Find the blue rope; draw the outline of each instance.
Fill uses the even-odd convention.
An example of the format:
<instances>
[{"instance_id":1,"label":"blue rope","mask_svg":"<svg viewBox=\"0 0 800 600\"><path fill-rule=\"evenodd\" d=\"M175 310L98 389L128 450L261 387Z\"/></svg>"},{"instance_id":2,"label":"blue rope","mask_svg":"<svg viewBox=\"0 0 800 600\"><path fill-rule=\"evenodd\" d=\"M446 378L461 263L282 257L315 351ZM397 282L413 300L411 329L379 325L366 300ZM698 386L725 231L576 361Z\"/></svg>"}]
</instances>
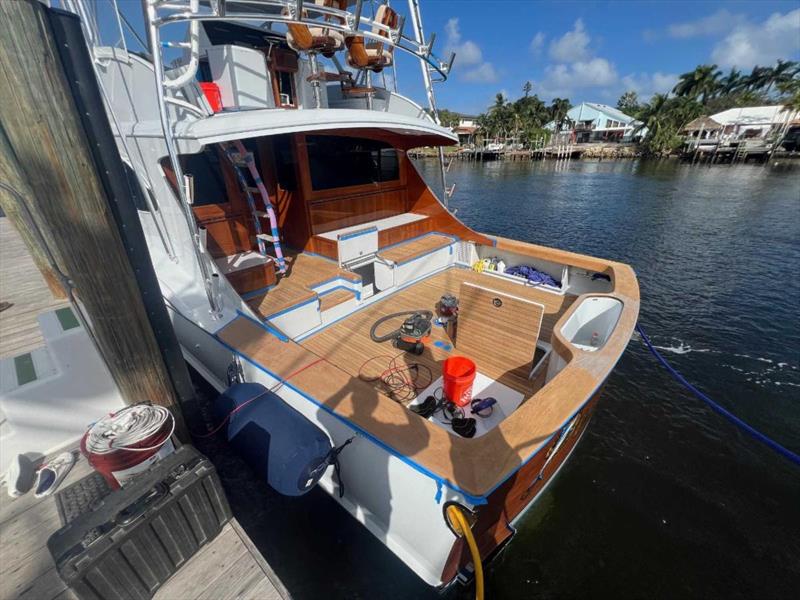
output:
<instances>
[{"instance_id":1,"label":"blue rope","mask_svg":"<svg viewBox=\"0 0 800 600\"><path fill-rule=\"evenodd\" d=\"M651 352L655 357L669 372L676 380L684 386L698 398L704 402L713 410L725 418L757 440L763 443L800 467L800 456L776 442L751 426L718 404L690 383L676 370L672 367L653 345L641 326L637 324L636 329Z\"/></svg>"}]
</instances>

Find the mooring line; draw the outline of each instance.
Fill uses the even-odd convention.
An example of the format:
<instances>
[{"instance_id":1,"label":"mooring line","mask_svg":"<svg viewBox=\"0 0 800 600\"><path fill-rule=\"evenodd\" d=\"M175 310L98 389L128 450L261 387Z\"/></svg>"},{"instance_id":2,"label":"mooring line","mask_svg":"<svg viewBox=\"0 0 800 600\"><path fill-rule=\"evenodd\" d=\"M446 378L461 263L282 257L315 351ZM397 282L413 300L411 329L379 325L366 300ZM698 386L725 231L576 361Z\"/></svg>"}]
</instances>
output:
<instances>
[{"instance_id":1,"label":"mooring line","mask_svg":"<svg viewBox=\"0 0 800 600\"><path fill-rule=\"evenodd\" d=\"M732 413L717 403L693 385L673 367L669 363L658 351L654 346L640 324L636 324L636 329L644 342L654 356L668 371L675 379L716 412L747 433L757 440L763 443L800 467L800 455L786 448L754 428Z\"/></svg>"}]
</instances>

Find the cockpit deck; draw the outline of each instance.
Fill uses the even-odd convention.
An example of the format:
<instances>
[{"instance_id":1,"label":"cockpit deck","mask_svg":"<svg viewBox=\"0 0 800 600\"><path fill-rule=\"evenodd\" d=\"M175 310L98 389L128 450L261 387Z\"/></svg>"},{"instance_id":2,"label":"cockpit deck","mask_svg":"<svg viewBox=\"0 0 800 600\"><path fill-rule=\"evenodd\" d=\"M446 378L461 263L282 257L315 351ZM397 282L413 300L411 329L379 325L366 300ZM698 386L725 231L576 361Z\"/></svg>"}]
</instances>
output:
<instances>
[{"instance_id":1,"label":"cockpit deck","mask_svg":"<svg viewBox=\"0 0 800 600\"><path fill-rule=\"evenodd\" d=\"M521 393L527 400L543 385L546 364L538 365L536 378L529 378L535 359L547 361L543 351L530 356L526 363L510 364L498 359L499 349L510 341L501 335L492 335L495 324L489 321L481 325L487 329L486 345L478 351L463 352L458 348L457 335L451 335L445 327L434 325L422 355L418 356L399 351L388 342L378 344L370 339L370 328L376 320L386 315L402 311L425 310L435 311L435 305L444 293L458 296L462 283L468 282L494 290L508 292L518 297L531 300L545 307L539 336L546 344L554 325L575 300L575 296L555 294L535 288L508 282L464 268L451 267L388 296L353 313L341 320L302 340L301 345L350 374L368 381L383 393L390 393L378 378L381 371L389 368L389 358L399 356L400 365L418 364L430 370L434 380L441 375L443 362L451 356L460 355L466 356L475 362L479 372L504 385ZM524 322L515 324L521 336L535 334ZM381 331L394 329L402 322L403 316L387 322ZM428 375L419 375L423 383Z\"/></svg>"}]
</instances>

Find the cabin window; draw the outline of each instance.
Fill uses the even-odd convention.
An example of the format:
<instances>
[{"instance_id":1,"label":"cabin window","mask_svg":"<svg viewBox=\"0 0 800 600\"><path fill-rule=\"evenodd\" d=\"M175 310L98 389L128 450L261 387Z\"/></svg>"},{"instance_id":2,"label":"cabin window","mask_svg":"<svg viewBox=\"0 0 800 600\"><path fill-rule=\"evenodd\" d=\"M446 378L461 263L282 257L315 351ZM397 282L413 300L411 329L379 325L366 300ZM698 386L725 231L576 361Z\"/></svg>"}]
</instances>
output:
<instances>
[{"instance_id":1,"label":"cabin window","mask_svg":"<svg viewBox=\"0 0 800 600\"><path fill-rule=\"evenodd\" d=\"M207 146L202 153L180 156L180 162L184 173L193 177L194 187L194 206L228 203L228 198L224 180L222 176L222 168L216 148Z\"/></svg>"},{"instance_id":2,"label":"cabin window","mask_svg":"<svg viewBox=\"0 0 800 600\"><path fill-rule=\"evenodd\" d=\"M337 136L320 136L308 135L306 139L312 190L322 190L395 181L399 179L399 167L397 151L387 143L381 141Z\"/></svg>"},{"instance_id":3,"label":"cabin window","mask_svg":"<svg viewBox=\"0 0 800 600\"><path fill-rule=\"evenodd\" d=\"M297 55L293 52L277 48L272 51L270 58L270 67L273 91L276 106L284 108L297 108L296 98L295 75L298 71L298 64Z\"/></svg>"}]
</instances>

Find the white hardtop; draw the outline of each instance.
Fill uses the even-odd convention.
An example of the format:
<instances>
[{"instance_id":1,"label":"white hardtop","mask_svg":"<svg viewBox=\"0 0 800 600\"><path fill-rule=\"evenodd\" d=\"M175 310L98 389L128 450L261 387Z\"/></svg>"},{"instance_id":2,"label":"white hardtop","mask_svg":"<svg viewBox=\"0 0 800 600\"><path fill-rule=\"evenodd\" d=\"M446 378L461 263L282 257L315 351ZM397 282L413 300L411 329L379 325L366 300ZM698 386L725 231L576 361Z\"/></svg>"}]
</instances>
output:
<instances>
[{"instance_id":1,"label":"white hardtop","mask_svg":"<svg viewBox=\"0 0 800 600\"><path fill-rule=\"evenodd\" d=\"M233 140L253 138L272 135L329 130L349 130L355 128L380 129L400 135L417 136L432 136L436 140L428 139L422 145L431 145L435 142L444 146L457 142L457 136L450 130L437 125L429 120L385 112L361 109L310 109L300 110L278 109L260 109L256 110L221 112L205 118L177 121L174 132L181 153L197 153L206 145ZM136 125L132 134L138 137L161 137L160 123L150 122Z\"/></svg>"}]
</instances>

